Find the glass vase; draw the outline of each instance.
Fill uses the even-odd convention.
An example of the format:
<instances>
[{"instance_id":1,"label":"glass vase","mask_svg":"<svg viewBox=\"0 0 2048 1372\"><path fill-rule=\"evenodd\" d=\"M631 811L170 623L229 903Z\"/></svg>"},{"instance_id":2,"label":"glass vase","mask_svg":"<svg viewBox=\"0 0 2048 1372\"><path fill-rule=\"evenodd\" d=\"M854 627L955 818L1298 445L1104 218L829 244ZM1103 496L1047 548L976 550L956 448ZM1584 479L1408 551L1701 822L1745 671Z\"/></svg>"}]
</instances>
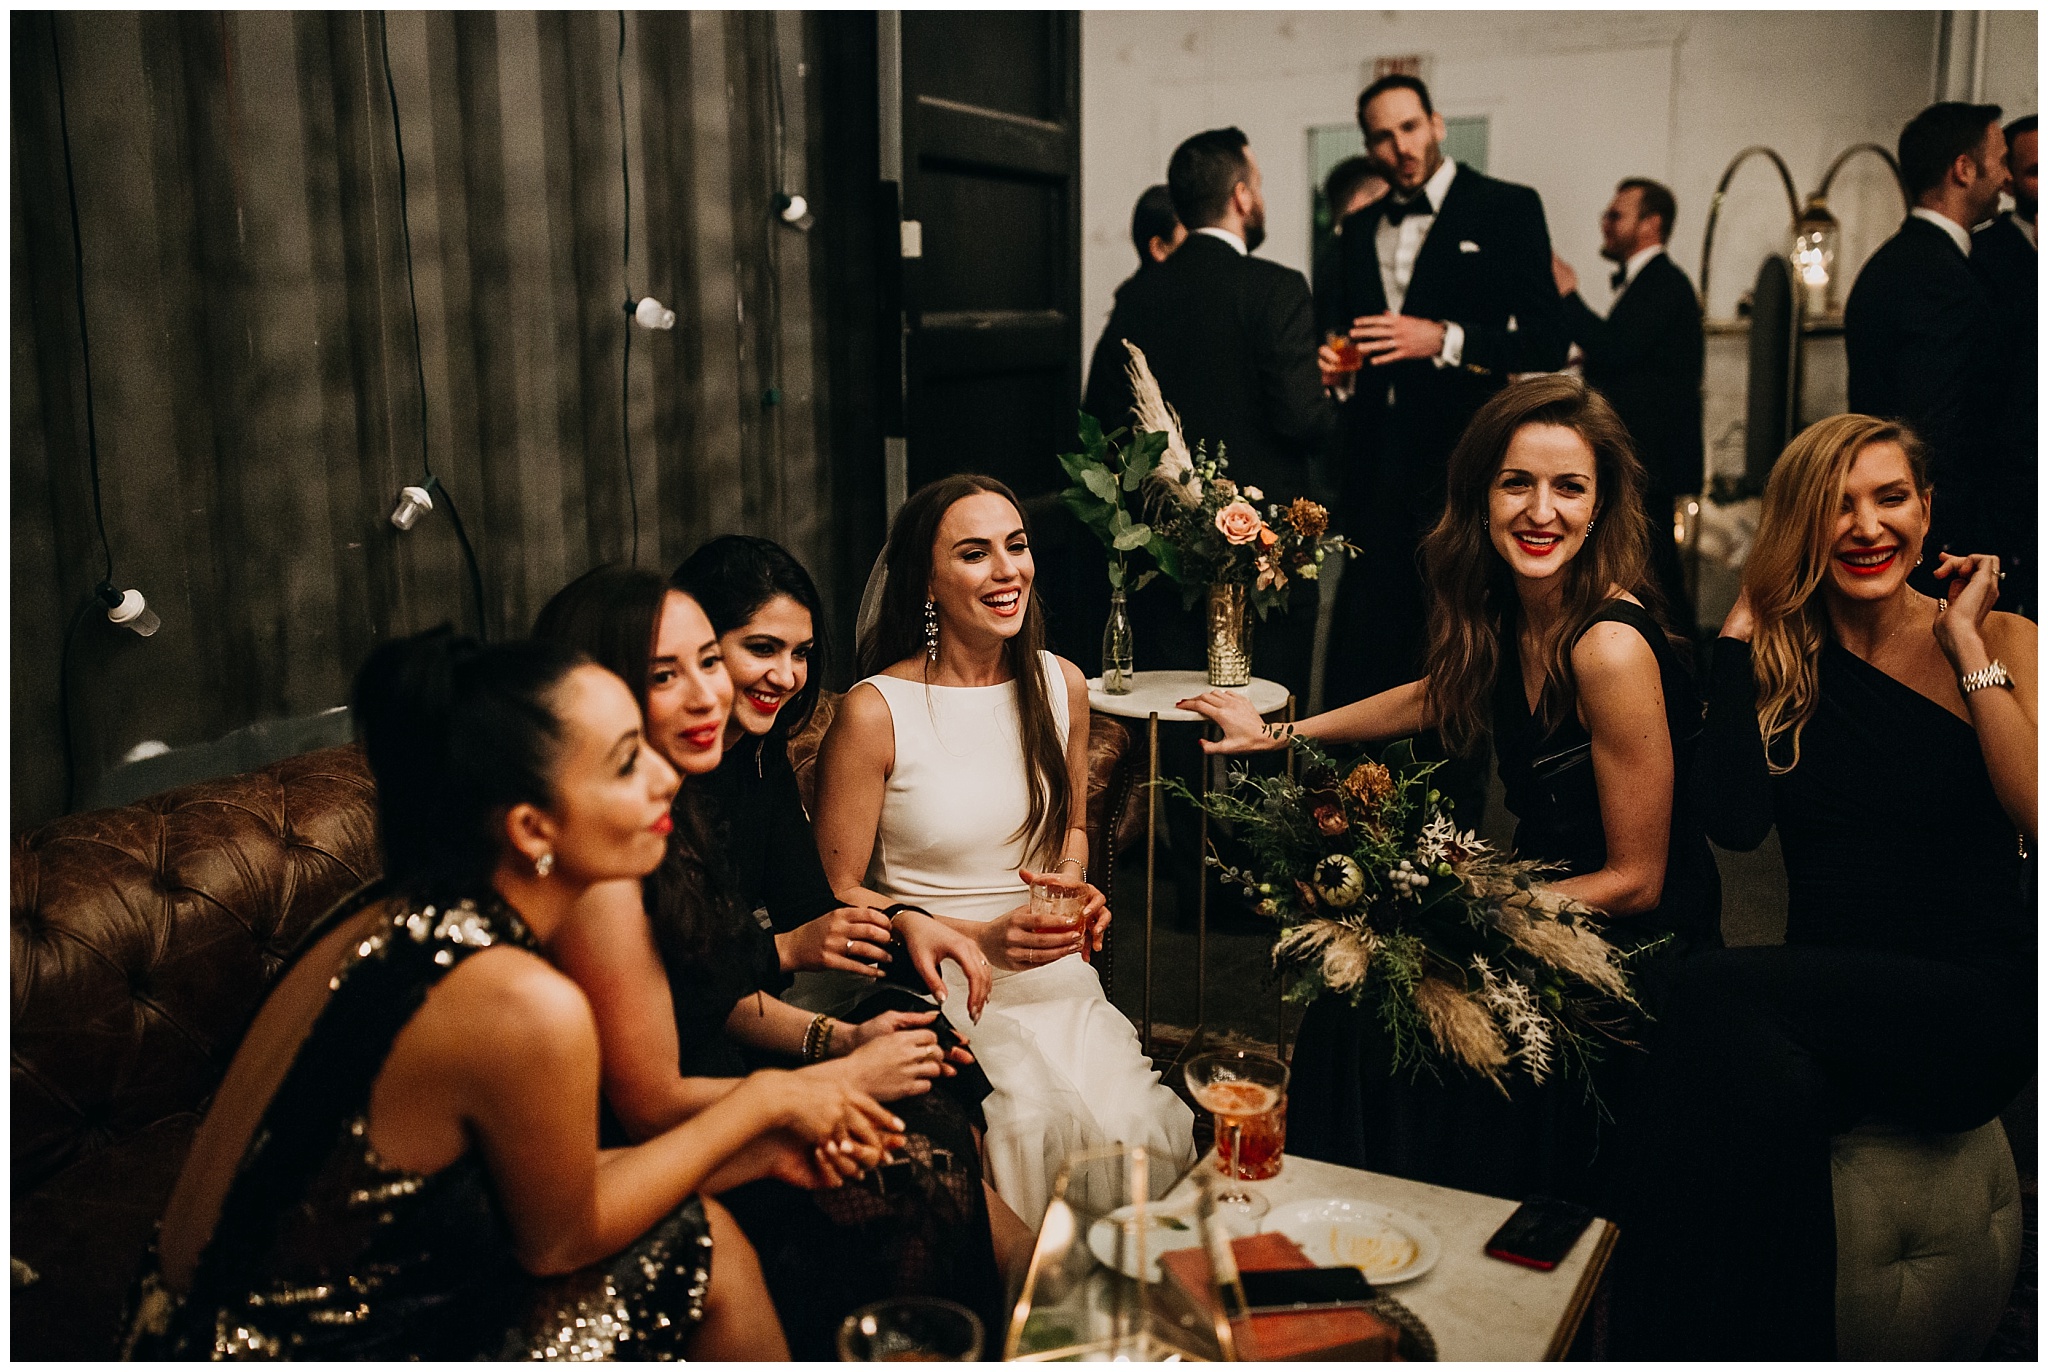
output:
<instances>
[{"instance_id":1,"label":"glass vase","mask_svg":"<svg viewBox=\"0 0 2048 1372\"><path fill-rule=\"evenodd\" d=\"M1209 586L1207 616L1207 680L1211 686L1247 686L1251 680L1252 626L1249 613L1247 588L1243 583L1218 583Z\"/></svg>"},{"instance_id":2,"label":"glass vase","mask_svg":"<svg viewBox=\"0 0 2048 1372\"><path fill-rule=\"evenodd\" d=\"M1105 627L1101 647L1103 691L1110 695L1127 695L1132 689L1131 678L1134 672L1134 635L1127 608L1125 591L1113 590L1108 620Z\"/></svg>"}]
</instances>

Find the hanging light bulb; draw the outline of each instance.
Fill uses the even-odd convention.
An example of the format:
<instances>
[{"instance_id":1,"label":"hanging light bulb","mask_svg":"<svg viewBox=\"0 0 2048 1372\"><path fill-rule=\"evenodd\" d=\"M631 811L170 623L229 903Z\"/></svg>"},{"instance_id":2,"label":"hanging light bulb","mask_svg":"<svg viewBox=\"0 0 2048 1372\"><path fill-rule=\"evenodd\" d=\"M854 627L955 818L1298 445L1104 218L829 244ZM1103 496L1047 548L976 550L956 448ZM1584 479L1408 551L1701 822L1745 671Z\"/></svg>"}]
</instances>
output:
<instances>
[{"instance_id":1,"label":"hanging light bulb","mask_svg":"<svg viewBox=\"0 0 2048 1372\"><path fill-rule=\"evenodd\" d=\"M1839 222L1828 208L1826 199L1821 194L1813 194L1793 226L1792 264L1808 316L1830 316L1836 313L1836 289L1834 267L1840 232Z\"/></svg>"},{"instance_id":2,"label":"hanging light bulb","mask_svg":"<svg viewBox=\"0 0 2048 1372\"><path fill-rule=\"evenodd\" d=\"M402 488L395 508L390 516L390 522L401 531L409 531L417 521L420 515L433 509L431 490L433 478L429 477L426 483L419 485L409 485Z\"/></svg>"},{"instance_id":3,"label":"hanging light bulb","mask_svg":"<svg viewBox=\"0 0 2048 1372\"><path fill-rule=\"evenodd\" d=\"M139 636L146 638L154 635L162 625L159 616L148 608L145 597L137 589L117 590L112 584L103 582L95 590L95 594L107 608L106 612L109 622L128 628Z\"/></svg>"},{"instance_id":4,"label":"hanging light bulb","mask_svg":"<svg viewBox=\"0 0 2048 1372\"><path fill-rule=\"evenodd\" d=\"M785 193L775 196L774 205L779 218L786 224L801 232L807 232L815 221L809 211L807 200L802 195Z\"/></svg>"},{"instance_id":5,"label":"hanging light bulb","mask_svg":"<svg viewBox=\"0 0 2048 1372\"><path fill-rule=\"evenodd\" d=\"M639 326L652 330L668 330L674 327L677 317L674 311L663 306L659 299L649 296L629 305L628 309Z\"/></svg>"}]
</instances>

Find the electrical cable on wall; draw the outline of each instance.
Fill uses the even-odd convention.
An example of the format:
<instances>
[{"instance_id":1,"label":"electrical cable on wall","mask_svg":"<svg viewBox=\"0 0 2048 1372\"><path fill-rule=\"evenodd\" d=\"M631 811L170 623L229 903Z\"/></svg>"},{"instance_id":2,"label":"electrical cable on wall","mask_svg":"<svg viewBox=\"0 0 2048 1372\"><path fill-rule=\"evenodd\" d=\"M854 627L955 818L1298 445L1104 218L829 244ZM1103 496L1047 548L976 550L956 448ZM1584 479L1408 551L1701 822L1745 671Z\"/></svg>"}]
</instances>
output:
<instances>
[{"instance_id":1,"label":"electrical cable on wall","mask_svg":"<svg viewBox=\"0 0 2048 1372\"><path fill-rule=\"evenodd\" d=\"M623 74L626 43L625 15L622 9L617 13L618 37L615 77L621 138L619 146L622 187L622 283L627 313L633 313L636 308L630 284L630 251L631 205ZM630 517L630 564L637 565L639 528L636 481L630 446L630 361L633 330L630 324L624 330L622 357L621 439Z\"/></svg>"},{"instance_id":2,"label":"electrical cable on wall","mask_svg":"<svg viewBox=\"0 0 2048 1372\"><path fill-rule=\"evenodd\" d=\"M70 617L60 647L58 700L65 783L64 811L69 814L74 806L76 789L76 759L71 716L70 661L76 634L94 606L103 607L110 622L126 627L143 638L154 636L161 622L138 589L118 589L114 580L114 564L104 518L84 281L84 260L74 164L68 129L68 112L55 14L48 17L74 258L74 285L80 338L88 448L88 464L96 532L102 550L103 576Z\"/></svg>"},{"instance_id":3,"label":"electrical cable on wall","mask_svg":"<svg viewBox=\"0 0 2048 1372\"><path fill-rule=\"evenodd\" d=\"M390 520L402 532L411 529L421 513L433 509L433 493L438 490L447 504L450 520L466 562L476 609L478 639L489 638L480 566L451 493L431 469L428 442L428 407L409 223L407 173L399 108L390 60L387 15L382 11L378 12L383 69L393 126L399 187L399 197L418 391L422 480L403 489Z\"/></svg>"},{"instance_id":4,"label":"electrical cable on wall","mask_svg":"<svg viewBox=\"0 0 2048 1372\"><path fill-rule=\"evenodd\" d=\"M623 310L630 322L625 331L622 353L621 436L631 523L631 563L637 565L639 528L636 484L630 446L630 367L632 324L652 330L672 330L677 314L652 296L635 299L630 284L630 237L631 203L624 87L624 68L626 41L625 11L617 11L618 39L615 74L620 130L620 163L622 183L622 283L624 290Z\"/></svg>"}]
</instances>

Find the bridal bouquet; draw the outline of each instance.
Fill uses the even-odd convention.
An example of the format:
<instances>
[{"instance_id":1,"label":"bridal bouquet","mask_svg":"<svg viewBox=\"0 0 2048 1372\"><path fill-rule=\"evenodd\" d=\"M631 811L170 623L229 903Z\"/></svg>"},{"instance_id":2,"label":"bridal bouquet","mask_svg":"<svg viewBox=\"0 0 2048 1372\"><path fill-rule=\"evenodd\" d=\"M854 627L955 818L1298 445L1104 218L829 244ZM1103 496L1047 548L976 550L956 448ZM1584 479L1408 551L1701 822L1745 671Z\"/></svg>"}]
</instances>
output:
<instances>
[{"instance_id":1,"label":"bridal bouquet","mask_svg":"<svg viewBox=\"0 0 2048 1372\"><path fill-rule=\"evenodd\" d=\"M1396 1070L1438 1060L1459 1063L1502 1087L1505 1074L1520 1071L1539 1084L1556 1072L1584 1071L1605 1042L1623 1042L1636 1004L1618 952L1593 929L1587 908L1540 880L1550 866L1496 852L1471 831L1458 831L1428 779L1439 763L1419 763L1405 740L1347 770L1310 742L1295 742L1306 763L1299 778L1233 772L1227 786L1199 799L1177 781L1163 783L1234 827L1253 856L1245 869L1210 860L1282 929L1272 954L1287 999L1303 1005L1326 993L1373 1006L1392 1040Z\"/></svg>"}]
</instances>

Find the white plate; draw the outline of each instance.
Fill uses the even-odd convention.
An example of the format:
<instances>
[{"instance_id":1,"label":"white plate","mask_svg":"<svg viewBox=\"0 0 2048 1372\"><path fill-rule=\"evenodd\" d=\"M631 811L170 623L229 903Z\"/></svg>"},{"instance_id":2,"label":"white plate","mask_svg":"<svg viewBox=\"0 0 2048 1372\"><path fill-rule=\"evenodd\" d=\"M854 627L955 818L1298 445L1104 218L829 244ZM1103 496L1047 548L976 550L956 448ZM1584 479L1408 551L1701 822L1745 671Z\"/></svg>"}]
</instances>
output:
<instances>
[{"instance_id":1,"label":"white plate","mask_svg":"<svg viewBox=\"0 0 2048 1372\"><path fill-rule=\"evenodd\" d=\"M1164 1252L1199 1247L1202 1241L1193 1206L1187 1203L1173 1204L1156 1203L1147 1207L1148 1232L1145 1237L1147 1281L1156 1282L1162 1278L1158 1257ZM1088 1235L1088 1248L1105 1267L1116 1270L1116 1232L1119 1222L1128 1219L1131 1207L1123 1207L1092 1223ZM1135 1261L1127 1257L1122 1269L1125 1276L1136 1276Z\"/></svg>"},{"instance_id":2,"label":"white plate","mask_svg":"<svg viewBox=\"0 0 2048 1372\"><path fill-rule=\"evenodd\" d=\"M1319 1266L1356 1266L1377 1286L1409 1281L1431 1270L1440 1257L1440 1242L1430 1227L1411 1215L1367 1202L1333 1198L1302 1200L1273 1208L1260 1227L1267 1232L1281 1232L1296 1242L1310 1261Z\"/></svg>"}]
</instances>

